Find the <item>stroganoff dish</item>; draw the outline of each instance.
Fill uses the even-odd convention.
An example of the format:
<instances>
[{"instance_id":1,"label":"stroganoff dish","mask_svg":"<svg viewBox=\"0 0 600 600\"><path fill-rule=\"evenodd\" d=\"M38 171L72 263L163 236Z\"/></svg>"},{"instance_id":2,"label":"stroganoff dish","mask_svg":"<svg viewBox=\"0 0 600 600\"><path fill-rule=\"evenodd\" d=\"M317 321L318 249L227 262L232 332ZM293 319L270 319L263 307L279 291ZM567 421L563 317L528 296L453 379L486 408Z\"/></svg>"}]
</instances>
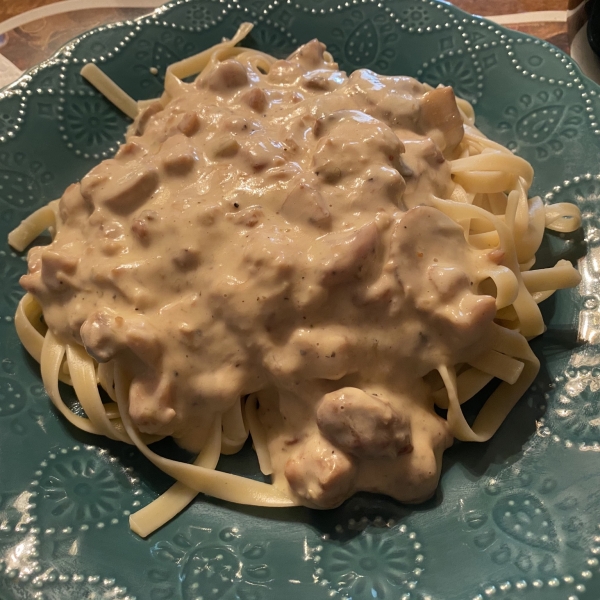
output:
<instances>
[{"instance_id":1,"label":"stroganoff dish","mask_svg":"<svg viewBox=\"0 0 600 600\"><path fill-rule=\"evenodd\" d=\"M28 293L17 311L17 328L28 350L41 362L44 383L57 407L78 427L137 445L156 465L180 480L171 491L132 517L132 528L144 536L173 516L200 491L232 501L275 506L335 507L359 490L384 493L406 503L430 498L438 483L443 453L453 439L487 441L534 378L540 365L526 342L545 329L537 304L556 289L578 284L579 273L565 260L552 269L531 270L546 226L565 231L579 227L578 210L570 205L544 206L539 198L526 197L534 175L529 164L475 130L472 108L448 87L432 88L408 77L379 75L365 69L346 75L316 39L283 60L234 46L251 28L244 25L233 39L169 68L162 98L137 105L119 91L118 98L135 119L115 157L99 164L60 198L25 221L12 235L11 244L22 249L46 226L56 231L51 245L31 248L22 284ZM251 434L263 474L272 475L272 486L213 470L220 453L236 453ZM199 456L193 466L159 457L146 445L167 435ZM470 427L459 407L495 377L502 380ZM58 378L72 383L88 419L72 413L59 396ZM113 400L102 403L97 382ZM182 79L200 71L194 82Z\"/></svg>"}]
</instances>

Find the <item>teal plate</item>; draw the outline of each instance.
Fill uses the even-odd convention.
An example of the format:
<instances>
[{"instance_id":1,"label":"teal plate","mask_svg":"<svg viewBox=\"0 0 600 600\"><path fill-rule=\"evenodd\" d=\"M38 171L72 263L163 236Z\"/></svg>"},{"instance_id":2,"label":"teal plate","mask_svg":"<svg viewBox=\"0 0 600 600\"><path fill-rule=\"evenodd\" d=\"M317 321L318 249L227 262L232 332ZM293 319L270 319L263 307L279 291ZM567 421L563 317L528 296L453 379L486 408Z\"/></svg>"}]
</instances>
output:
<instances>
[{"instance_id":1,"label":"teal plate","mask_svg":"<svg viewBox=\"0 0 600 600\"><path fill-rule=\"evenodd\" d=\"M597 600L600 596L600 401L600 206L600 88L583 77L570 59L549 44L472 17L448 5L428 0L359 1L311 0L176 1L139 20L109 25L82 35L0 95L0 239L32 210L50 201L102 159L114 154L128 121L79 77L81 64L93 60L135 99L160 95L166 65L229 37L243 20L257 23L248 43L281 57L317 35L347 70L365 66L379 72L412 75L433 84L452 84L457 93L474 103L482 131L532 162L536 171L534 191L548 201L576 201L584 212L584 236L546 235L538 264L548 264L564 256L578 261L584 278L579 289L557 293L543 308L549 331L532 345L542 361L540 376L489 444L456 444L445 456L443 477L436 497L421 506L405 507L385 497L358 495L334 511L255 509L199 497L183 514L144 541L129 532L128 515L166 489L171 482L129 447L74 431L52 408L41 384L38 366L25 354L14 331L13 314L22 292L17 282L27 265L3 240L0 251L0 595L2 599L114 600L319 599L470 600ZM257 478L259 469L248 447L239 455L222 460L220 467Z\"/></svg>"}]
</instances>

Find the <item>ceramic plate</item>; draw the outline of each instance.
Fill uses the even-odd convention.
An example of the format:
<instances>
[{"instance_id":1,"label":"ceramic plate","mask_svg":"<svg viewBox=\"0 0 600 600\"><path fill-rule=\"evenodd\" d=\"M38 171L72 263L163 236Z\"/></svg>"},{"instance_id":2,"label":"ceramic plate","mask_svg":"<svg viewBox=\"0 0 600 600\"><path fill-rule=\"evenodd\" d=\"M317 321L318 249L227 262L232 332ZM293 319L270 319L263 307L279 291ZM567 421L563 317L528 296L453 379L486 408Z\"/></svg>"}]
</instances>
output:
<instances>
[{"instance_id":1,"label":"ceramic plate","mask_svg":"<svg viewBox=\"0 0 600 600\"><path fill-rule=\"evenodd\" d=\"M232 35L242 20L257 23L248 43L281 57L317 35L347 71L364 66L383 73L412 75L433 84L446 83L474 104L482 131L532 162L537 172L533 191L549 202L576 201L583 211L585 235L546 235L538 264L545 265L565 256L579 262L584 281L578 290L560 292L544 306L549 331L532 345L542 361L540 376L490 443L458 444L446 453L442 480L436 497L422 506L406 507L384 497L359 495L333 511L254 509L199 497L186 512L144 541L129 532L128 515L163 492L171 482L130 448L75 431L51 409L36 366L24 352L14 331L13 314L22 292L17 282L26 267L23 257L0 244L0 594L3 599L227 599L250 600L310 599L529 600L596 600L600 595L600 468L600 348L600 163L599 87L582 77L569 58L547 43L504 29L431 0L357 1L313 0L177 1L140 20L109 25L81 36L3 93L0 102L0 239L32 210L54 198L101 160L114 154L128 121L79 77L82 64L93 60L135 99L160 95L165 66ZM240 455L222 460L221 467L257 478L257 463L248 447ZM176 452L166 443L161 451Z\"/></svg>"}]
</instances>

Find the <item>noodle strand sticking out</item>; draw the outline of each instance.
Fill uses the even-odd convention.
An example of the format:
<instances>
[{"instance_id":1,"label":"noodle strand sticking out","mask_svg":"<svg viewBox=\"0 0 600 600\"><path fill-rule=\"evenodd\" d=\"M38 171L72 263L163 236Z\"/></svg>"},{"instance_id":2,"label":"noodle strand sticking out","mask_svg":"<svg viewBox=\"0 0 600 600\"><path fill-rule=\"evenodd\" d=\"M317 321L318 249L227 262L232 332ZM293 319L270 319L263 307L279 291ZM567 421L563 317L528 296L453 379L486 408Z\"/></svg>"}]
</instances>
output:
<instances>
[{"instance_id":1,"label":"noodle strand sticking out","mask_svg":"<svg viewBox=\"0 0 600 600\"><path fill-rule=\"evenodd\" d=\"M566 260L549 269L531 270L546 226L563 233L580 227L579 211L571 205L544 206L539 198L527 196L534 176L531 165L476 130L473 108L447 87L432 88L408 77L381 76L367 70L342 73L323 45L314 39L283 60L236 46L253 27L244 23L232 39L168 67L162 97L137 103L91 64L81 73L134 120L115 158L104 161L52 203L29 216L8 238L21 251L48 228L53 243L29 250L28 273L20 280L27 293L16 310L15 325L26 350L41 364L42 380L55 406L71 423L87 432L135 445L152 463L178 481L164 495L131 517L131 529L145 537L177 514L200 492L228 501L271 507L301 505L334 508L358 490L384 493L404 502L419 502L431 496L438 484L442 455L453 439L483 442L491 437L536 376L539 364L527 341L545 330L538 303L558 289L578 285L580 275ZM237 453L250 435L266 483L215 470L220 455ZM147 446L168 435L197 456L192 464L167 459ZM495 378L501 381L470 426L460 407ZM72 385L86 417L73 413L60 396L59 380Z\"/></svg>"}]
</instances>

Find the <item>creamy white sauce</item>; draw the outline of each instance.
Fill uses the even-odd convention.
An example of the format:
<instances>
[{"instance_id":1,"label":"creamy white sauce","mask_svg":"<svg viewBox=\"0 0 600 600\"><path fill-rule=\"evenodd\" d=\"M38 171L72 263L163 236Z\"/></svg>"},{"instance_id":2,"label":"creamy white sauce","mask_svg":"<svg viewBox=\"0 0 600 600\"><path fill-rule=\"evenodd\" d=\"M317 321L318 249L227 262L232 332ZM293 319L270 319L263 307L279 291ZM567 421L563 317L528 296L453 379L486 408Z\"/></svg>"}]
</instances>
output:
<instances>
[{"instance_id":1,"label":"creamy white sauce","mask_svg":"<svg viewBox=\"0 0 600 600\"><path fill-rule=\"evenodd\" d=\"M115 158L103 162L65 192L59 203L61 226L52 245L30 251L28 272L21 283L40 300L47 324L62 340L79 342L99 361L126 361L133 376L129 413L140 431L173 436L185 448L200 450L213 417L247 394L258 393L260 419L266 430L276 483L306 505L333 507L358 490L382 492L403 501L419 502L432 494L439 478L442 453L452 442L446 421L435 414L429 386L422 378L441 365L465 362L482 352L496 310L493 297L477 295L477 288L491 264L487 254L467 245L462 228L429 204L433 194L448 199L453 188L447 160L462 138L462 123L450 88L432 91L409 77L384 77L363 69L348 76L323 57L324 46L314 40L263 74L240 59L229 59L182 87L184 93L165 106L153 104L137 118Z\"/></svg>"}]
</instances>

